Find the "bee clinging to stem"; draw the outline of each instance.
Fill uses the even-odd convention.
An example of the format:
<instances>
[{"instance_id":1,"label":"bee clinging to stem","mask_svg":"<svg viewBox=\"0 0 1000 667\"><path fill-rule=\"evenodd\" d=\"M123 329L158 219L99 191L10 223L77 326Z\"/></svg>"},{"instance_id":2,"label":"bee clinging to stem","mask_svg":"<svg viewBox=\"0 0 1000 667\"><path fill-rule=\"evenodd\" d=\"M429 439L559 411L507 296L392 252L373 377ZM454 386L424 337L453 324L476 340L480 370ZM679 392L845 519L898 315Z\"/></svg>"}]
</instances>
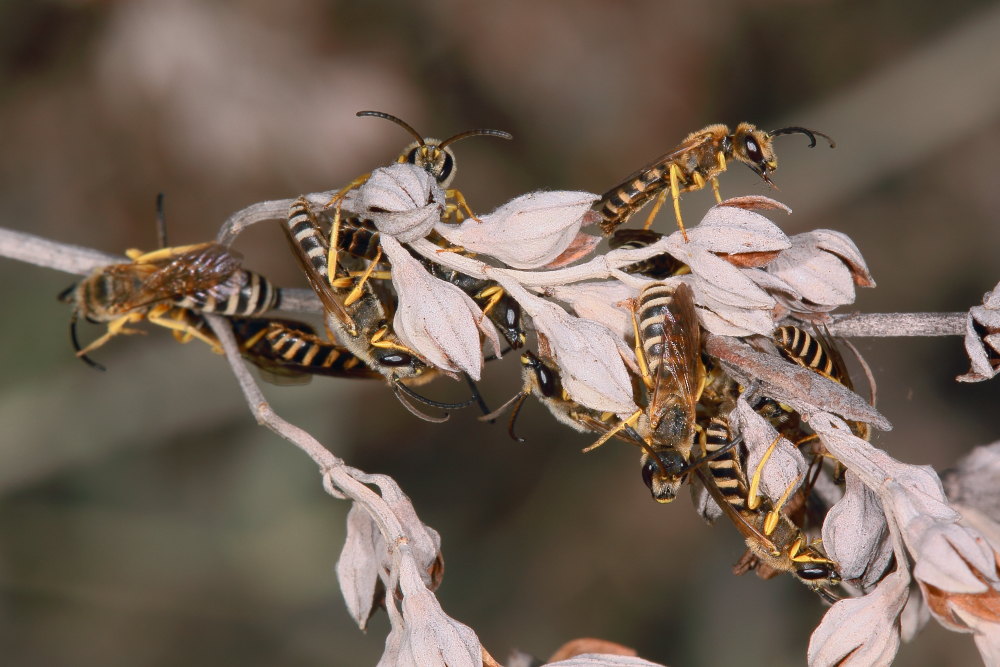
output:
<instances>
[{"instance_id":1,"label":"bee clinging to stem","mask_svg":"<svg viewBox=\"0 0 1000 667\"><path fill-rule=\"evenodd\" d=\"M717 177L728 168L728 163L733 160L744 163L769 185L775 187L769 176L777 169L777 158L772 145L775 137L785 134L800 133L810 138L810 147L815 147L817 135L826 139L833 148L834 141L824 133L802 127L787 127L767 132L743 121L732 131L724 124L710 125L689 135L674 149L633 174L620 184L605 193L595 206L601 217L601 227L605 234L609 234L655 197L653 206L643 228L649 230L653 220L669 194L672 198L675 217L684 240L688 240L679 205L680 193L702 189L710 183L717 201L721 201Z\"/></svg>"}]
</instances>

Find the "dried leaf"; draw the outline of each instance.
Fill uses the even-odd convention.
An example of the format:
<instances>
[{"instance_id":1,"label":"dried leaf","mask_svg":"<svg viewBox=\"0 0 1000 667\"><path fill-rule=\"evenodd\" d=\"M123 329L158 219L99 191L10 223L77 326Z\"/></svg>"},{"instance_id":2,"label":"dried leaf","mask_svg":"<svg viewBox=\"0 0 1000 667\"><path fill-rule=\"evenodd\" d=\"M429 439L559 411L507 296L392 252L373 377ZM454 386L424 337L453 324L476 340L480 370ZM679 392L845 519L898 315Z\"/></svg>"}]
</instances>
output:
<instances>
[{"instance_id":1,"label":"dried leaf","mask_svg":"<svg viewBox=\"0 0 1000 667\"><path fill-rule=\"evenodd\" d=\"M546 663L545 667L663 667L663 666L638 657L630 656L599 654L592 653L577 656L569 659Z\"/></svg>"},{"instance_id":2,"label":"dried leaf","mask_svg":"<svg viewBox=\"0 0 1000 667\"><path fill-rule=\"evenodd\" d=\"M980 511L995 522L1000 523L1000 441L989 445L977 447L959 461L955 468L942 474L943 483L949 500L954 504L960 504Z\"/></svg>"},{"instance_id":3,"label":"dried leaf","mask_svg":"<svg viewBox=\"0 0 1000 667\"><path fill-rule=\"evenodd\" d=\"M557 259L577 237L585 214L599 197L591 193L563 191L539 191L517 197L479 220L468 220L457 226L439 225L436 230L450 242L471 251L495 257L511 267L525 269L540 267Z\"/></svg>"},{"instance_id":4,"label":"dried leaf","mask_svg":"<svg viewBox=\"0 0 1000 667\"><path fill-rule=\"evenodd\" d=\"M747 386L756 381L760 383L762 393L792 406L804 416L821 411L830 411L852 420L866 422L882 430L889 430L892 424L861 397L840 384L827 379L812 371L783 360L779 357L758 352L737 339L709 334L705 341L705 352L723 361L728 372Z\"/></svg>"},{"instance_id":5,"label":"dried leaf","mask_svg":"<svg viewBox=\"0 0 1000 667\"><path fill-rule=\"evenodd\" d=\"M631 379L621 355L632 354L623 341L605 326L597 322L572 316L559 306L533 295L505 275L497 273L495 278L520 304L524 312L529 315L539 336L539 351L542 357L553 361L559 366L562 385L573 400L588 408L630 416L637 408L633 400Z\"/></svg>"},{"instance_id":6,"label":"dried leaf","mask_svg":"<svg viewBox=\"0 0 1000 667\"><path fill-rule=\"evenodd\" d=\"M688 231L690 243L714 253L732 254L774 252L784 250L792 246L789 239L780 228L764 216L742 206L735 206L732 199L709 209L700 224ZM773 208L785 208L782 204L766 198L756 198L753 203L763 203L774 204ZM736 200L736 203L748 203L747 200Z\"/></svg>"},{"instance_id":7,"label":"dried leaf","mask_svg":"<svg viewBox=\"0 0 1000 667\"><path fill-rule=\"evenodd\" d=\"M434 277L393 238L387 237L381 239L382 246L393 266L392 279L399 301L393 324L395 332L403 343L415 351L436 367L452 372L463 371L475 380L480 378L483 356L479 333L482 332L491 343L496 354L500 351L499 339L495 328L473 300L458 287Z\"/></svg>"},{"instance_id":8,"label":"dried leaf","mask_svg":"<svg viewBox=\"0 0 1000 667\"><path fill-rule=\"evenodd\" d=\"M887 549L891 554L891 545L885 539L887 525L884 513L873 491L864 485L853 471L848 470L846 477L846 491L841 500L829 510L822 529L823 546L829 556L838 563L841 575L846 580L859 579L881 550Z\"/></svg>"},{"instance_id":9,"label":"dried leaf","mask_svg":"<svg viewBox=\"0 0 1000 667\"><path fill-rule=\"evenodd\" d=\"M787 307L796 312L826 312L840 306L853 303L855 298L855 275L865 286L874 286L855 246L846 236L827 230L819 230L791 237L792 246L771 263L766 270L780 278L799 294L799 298L782 300Z\"/></svg>"},{"instance_id":10,"label":"dried leaf","mask_svg":"<svg viewBox=\"0 0 1000 667\"><path fill-rule=\"evenodd\" d=\"M740 395L734 413L739 423L747 451L747 475L751 478L759 469L761 482L760 489L774 505L793 484L796 488L804 481L807 465L800 451L793 444L783 437L779 439L766 462L762 466L762 460L778 436L777 430L750 406L744 398Z\"/></svg>"},{"instance_id":11,"label":"dried leaf","mask_svg":"<svg viewBox=\"0 0 1000 667\"><path fill-rule=\"evenodd\" d=\"M343 206L371 220L383 235L393 236L401 242L406 243L425 237L440 220L445 204L445 194L431 175L421 167L407 163L398 163L375 169L369 178L350 199L345 200Z\"/></svg>"},{"instance_id":12,"label":"dried leaf","mask_svg":"<svg viewBox=\"0 0 1000 667\"><path fill-rule=\"evenodd\" d=\"M553 287L549 291L550 295L570 306L578 317L601 323L623 340L632 336L632 312L622 303L638 294L635 290L618 281L600 281Z\"/></svg>"},{"instance_id":13,"label":"dried leaf","mask_svg":"<svg viewBox=\"0 0 1000 667\"><path fill-rule=\"evenodd\" d=\"M588 654L593 654L623 656L637 656L637 652L633 649L616 643L601 639L587 637L572 640L564 644L549 657L549 662L554 662Z\"/></svg>"},{"instance_id":14,"label":"dried leaf","mask_svg":"<svg viewBox=\"0 0 1000 667\"><path fill-rule=\"evenodd\" d=\"M349 612L361 629L365 630L372 613L381 564L385 556L385 542L370 515L364 508L354 502L347 516L347 531L345 543L336 567L337 578Z\"/></svg>"},{"instance_id":15,"label":"dried leaf","mask_svg":"<svg viewBox=\"0 0 1000 667\"><path fill-rule=\"evenodd\" d=\"M595 248L603 239L603 237L587 234L580 232L574 239L566 249L557 257L547 264L540 268L548 270L561 268L574 262L592 253Z\"/></svg>"},{"instance_id":16,"label":"dried leaf","mask_svg":"<svg viewBox=\"0 0 1000 667\"><path fill-rule=\"evenodd\" d=\"M786 205L778 201L768 197L759 195L745 195L726 199L717 205L721 207L732 207L751 210L782 210L789 214L792 214L792 209Z\"/></svg>"},{"instance_id":17,"label":"dried leaf","mask_svg":"<svg viewBox=\"0 0 1000 667\"><path fill-rule=\"evenodd\" d=\"M472 629L446 615L435 597L425 586L421 578L421 573L412 558L401 558L399 569L399 587L402 594L401 609L404 622L404 634L400 643L396 665L420 667L460 667L467 666L482 667L482 646Z\"/></svg>"},{"instance_id":18,"label":"dried leaf","mask_svg":"<svg viewBox=\"0 0 1000 667\"><path fill-rule=\"evenodd\" d=\"M990 305L1000 303L1000 287L984 296L984 305L971 308L967 319L964 343L971 362L970 372L955 379L964 382L975 382L990 379L1000 372L1000 305Z\"/></svg>"},{"instance_id":19,"label":"dried leaf","mask_svg":"<svg viewBox=\"0 0 1000 667\"><path fill-rule=\"evenodd\" d=\"M888 576L870 593L862 597L840 600L829 609L811 637L808 650L808 664L812 667L836 666L841 667L855 666L864 667L890 664L898 651L900 638L897 620L905 605L908 595L909 578L904 571L898 570Z\"/></svg>"}]
</instances>

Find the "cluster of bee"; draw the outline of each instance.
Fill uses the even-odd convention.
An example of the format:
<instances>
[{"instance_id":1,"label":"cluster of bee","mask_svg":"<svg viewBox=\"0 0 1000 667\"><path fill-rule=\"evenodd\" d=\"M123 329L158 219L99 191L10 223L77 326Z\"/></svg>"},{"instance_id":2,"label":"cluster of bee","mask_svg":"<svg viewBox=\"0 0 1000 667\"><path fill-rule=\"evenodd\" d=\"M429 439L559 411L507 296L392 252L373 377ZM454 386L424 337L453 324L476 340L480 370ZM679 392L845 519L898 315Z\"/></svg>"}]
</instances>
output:
<instances>
[{"instance_id":1,"label":"cluster of bee","mask_svg":"<svg viewBox=\"0 0 1000 667\"><path fill-rule=\"evenodd\" d=\"M323 375L357 378L383 378L406 408L427 419L438 420L417 409L412 400L447 410L480 400L476 394L467 403L447 404L428 399L412 389L437 375L435 368L401 341L390 325L398 302L389 280L393 268L384 257L375 223L340 208L344 195L367 182L368 173L347 184L324 209L301 197L291 205L283 228L296 259L327 313L325 338L307 323L267 315L281 306L281 292L262 276L242 267L237 255L219 242L169 248L166 244L160 203L160 249L151 252L127 251L130 262L102 267L63 293L73 305L70 334L79 358L98 367L89 355L116 335L134 333L133 325L145 321L170 329L178 340L200 339L218 350L221 346L205 319L206 313L227 317L244 358L272 374L289 378ZM683 283L661 281L687 272L687 267L666 253L626 268L627 272L653 279L632 302L634 341L639 371L633 382L638 411L624 419L574 403L562 387L556 365L539 350L522 353L523 388L514 398L508 430L514 438L514 423L524 400L533 395L559 420L578 430L601 436L588 450L615 438L640 447L643 480L657 502L672 502L683 483L697 480L744 535L750 550L739 567L765 573L790 572L829 600L839 579L837 567L806 534L823 515L816 515L811 482L824 466L824 451L795 413L770 397L757 398L754 408L784 437L812 454L815 471L803 485L793 485L777 503L757 494L762 466L748 471L746 450L728 417L743 389L704 351L692 290ZM672 197L677 225L687 239L679 204L679 194L711 186L719 200L718 178L730 161L744 162L768 184L777 164L772 144L776 135L802 133L815 145L818 132L795 126L767 132L743 122L734 130L714 124L688 136L678 147L608 191L593 208L612 247L646 246L663 236L648 227L668 195ZM405 128L415 139L396 160L423 168L447 194L442 221L474 215L459 190L449 189L457 169L451 143L476 134L511 139L499 130L470 130L441 141L424 137L403 121L387 114L368 111L357 115L385 118ZM466 292L498 328L512 350L527 345L526 326L519 304L495 283L425 262L428 272ZM790 325L775 330L773 343L784 358L849 387L850 379L832 339ZM106 324L107 332L83 348L77 340L77 319ZM650 201L653 209L643 229L618 228Z\"/></svg>"}]
</instances>

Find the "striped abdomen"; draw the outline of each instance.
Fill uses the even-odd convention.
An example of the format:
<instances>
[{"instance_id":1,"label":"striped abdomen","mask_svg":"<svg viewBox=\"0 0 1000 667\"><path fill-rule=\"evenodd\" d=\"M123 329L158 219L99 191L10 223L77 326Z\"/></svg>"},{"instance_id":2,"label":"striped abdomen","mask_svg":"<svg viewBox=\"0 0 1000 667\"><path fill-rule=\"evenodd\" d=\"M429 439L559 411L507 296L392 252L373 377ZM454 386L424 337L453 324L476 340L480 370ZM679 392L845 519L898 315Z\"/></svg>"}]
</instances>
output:
<instances>
[{"instance_id":1,"label":"striped abdomen","mask_svg":"<svg viewBox=\"0 0 1000 667\"><path fill-rule=\"evenodd\" d=\"M745 475L739 462L739 449L735 448L707 462L706 466L720 492L728 504L738 510L745 509L748 492ZM731 435L727 421L719 417L712 417L704 429L704 456L709 457L730 443Z\"/></svg>"},{"instance_id":2,"label":"striped abdomen","mask_svg":"<svg viewBox=\"0 0 1000 667\"><path fill-rule=\"evenodd\" d=\"M376 258L380 245L380 234L372 221L353 216L341 216L336 243L338 250L362 259L372 260Z\"/></svg>"},{"instance_id":3,"label":"striped abdomen","mask_svg":"<svg viewBox=\"0 0 1000 667\"><path fill-rule=\"evenodd\" d=\"M644 170L629 180L604 194L597 204L601 219L601 228L606 234L625 222L639 209L670 184L667 177L670 162L658 164Z\"/></svg>"},{"instance_id":4,"label":"striped abdomen","mask_svg":"<svg viewBox=\"0 0 1000 667\"><path fill-rule=\"evenodd\" d=\"M243 316L259 314L276 307L278 302L278 291L268 280L258 273L241 269L236 271L224 282L210 289L197 291L175 302L178 307L231 316Z\"/></svg>"},{"instance_id":5,"label":"striped abdomen","mask_svg":"<svg viewBox=\"0 0 1000 667\"><path fill-rule=\"evenodd\" d=\"M277 322L270 322L264 338L276 356L285 363L315 372L323 372L336 375L358 375L378 377L378 373L370 369L356 356L343 347L328 343L316 335L295 329Z\"/></svg>"},{"instance_id":6,"label":"striped abdomen","mask_svg":"<svg viewBox=\"0 0 1000 667\"><path fill-rule=\"evenodd\" d=\"M677 346L679 341L670 340L665 331L665 319L671 316L670 307L673 302L676 285L653 284L644 288L640 295L638 312L639 330L643 348L651 376L656 377L664 356L670 353L664 346Z\"/></svg>"},{"instance_id":7,"label":"striped abdomen","mask_svg":"<svg viewBox=\"0 0 1000 667\"><path fill-rule=\"evenodd\" d=\"M835 368L833 358L817 339L805 331L795 326L787 325L776 329L772 335L774 340L783 356L790 361L838 382L843 382L842 378L836 376L834 372Z\"/></svg>"},{"instance_id":8,"label":"striped abdomen","mask_svg":"<svg viewBox=\"0 0 1000 667\"><path fill-rule=\"evenodd\" d=\"M641 275L659 280L675 275L685 266L682 262L666 252L641 261L622 267L623 272ZM609 248L614 249L622 248L631 249L637 249L647 247L663 238L664 234L651 230L641 229L617 229L609 240Z\"/></svg>"},{"instance_id":9,"label":"striped abdomen","mask_svg":"<svg viewBox=\"0 0 1000 667\"><path fill-rule=\"evenodd\" d=\"M292 240L302 249L318 276L327 276L329 245L320 227L312 215L307 200L300 198L291 206L287 220L285 224L291 233Z\"/></svg>"}]
</instances>

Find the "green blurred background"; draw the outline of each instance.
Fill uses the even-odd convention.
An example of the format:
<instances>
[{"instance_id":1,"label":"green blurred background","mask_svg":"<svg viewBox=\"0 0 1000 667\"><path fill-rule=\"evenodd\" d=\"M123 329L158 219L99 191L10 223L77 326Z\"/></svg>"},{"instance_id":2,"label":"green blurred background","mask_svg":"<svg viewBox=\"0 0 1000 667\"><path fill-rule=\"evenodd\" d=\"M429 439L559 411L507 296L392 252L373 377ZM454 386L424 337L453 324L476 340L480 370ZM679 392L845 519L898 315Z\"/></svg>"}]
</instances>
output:
<instances>
[{"instance_id":1,"label":"green blurred background","mask_svg":"<svg viewBox=\"0 0 1000 667\"><path fill-rule=\"evenodd\" d=\"M165 191L171 244L207 241L230 213L254 202L336 187L393 158L410 138L388 122L353 117L361 108L388 111L439 138L476 126L509 130L515 142L478 138L460 144L457 185L479 211L538 187L604 191L696 129L712 122L807 125L835 136L838 148L808 150L803 136L781 139L777 194L741 167L722 178L723 194L774 194L796 211L780 224L791 233L825 226L849 233L863 252L880 287L858 294L861 311L959 311L977 303L999 277L1000 209L1000 9L995 3L773 0L701 2L357 2L4 0L0 13L0 225L111 252L154 246L154 197ZM10 261L0 261L4 325L0 330L0 648L9 665L370 665L378 661L388 623L381 613L363 635L347 615L332 571L343 540L347 504L325 495L309 459L253 422L226 365L201 345L178 346L164 331L116 340L93 355L111 369L102 375L74 359L66 330L70 310L54 298L71 277ZM824 611L814 595L787 576L766 582L728 572L743 549L734 530L703 525L685 499L665 508L650 501L631 448L612 445L582 457L587 438L566 432L534 402L523 409L520 445L465 410L443 425L421 423L402 409L380 383L319 378L307 387L265 387L279 413L310 431L350 464L397 478L425 522L442 532L447 569L439 597L447 613L472 626L497 658L515 647L543 657L574 636L597 636L635 647L645 657L671 665L803 665L809 633ZM880 407L897 428L875 440L899 459L946 468L971 447L997 439L998 384L956 385L952 378L968 369L959 338L858 341L879 379ZM237 243L248 265L287 285L302 283L276 225L259 225ZM976 664L972 641L932 625L897 658L900 665ZM518 390L516 359L489 366L482 390L495 406ZM711 195L697 192L683 199L687 219L696 221ZM463 387L442 379L426 389L437 398L459 398Z\"/></svg>"}]
</instances>

